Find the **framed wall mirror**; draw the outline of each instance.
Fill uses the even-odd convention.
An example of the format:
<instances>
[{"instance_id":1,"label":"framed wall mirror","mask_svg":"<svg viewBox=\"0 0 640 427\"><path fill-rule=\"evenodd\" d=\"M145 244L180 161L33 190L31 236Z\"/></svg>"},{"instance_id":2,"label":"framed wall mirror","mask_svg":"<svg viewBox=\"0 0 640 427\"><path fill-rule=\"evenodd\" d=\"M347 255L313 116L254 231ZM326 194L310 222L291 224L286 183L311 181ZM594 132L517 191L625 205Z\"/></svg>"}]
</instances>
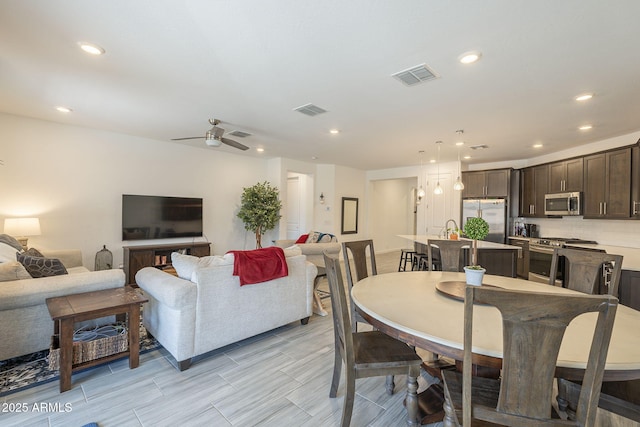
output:
<instances>
[{"instance_id":1,"label":"framed wall mirror","mask_svg":"<svg viewBox=\"0 0 640 427\"><path fill-rule=\"evenodd\" d=\"M344 197L342 199L341 231L341 234L356 234L358 231L358 198Z\"/></svg>"}]
</instances>

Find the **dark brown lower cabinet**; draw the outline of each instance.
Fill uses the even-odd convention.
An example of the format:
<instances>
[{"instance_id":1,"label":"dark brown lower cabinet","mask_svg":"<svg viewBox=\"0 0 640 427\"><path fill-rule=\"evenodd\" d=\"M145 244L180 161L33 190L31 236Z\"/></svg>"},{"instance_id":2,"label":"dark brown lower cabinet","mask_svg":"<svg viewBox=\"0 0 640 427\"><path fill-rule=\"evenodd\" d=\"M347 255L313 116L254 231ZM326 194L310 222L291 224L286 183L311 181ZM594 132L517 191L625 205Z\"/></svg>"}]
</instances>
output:
<instances>
[{"instance_id":1,"label":"dark brown lower cabinet","mask_svg":"<svg viewBox=\"0 0 640 427\"><path fill-rule=\"evenodd\" d=\"M518 249L492 249L484 248L478 250L478 263L487 270L485 274L511 277L517 277L517 261ZM470 260L471 250L465 250L465 265L470 265Z\"/></svg>"},{"instance_id":2,"label":"dark brown lower cabinet","mask_svg":"<svg viewBox=\"0 0 640 427\"><path fill-rule=\"evenodd\" d=\"M618 292L619 303L637 310L640 310L640 271L630 270L626 270L622 269Z\"/></svg>"}]
</instances>

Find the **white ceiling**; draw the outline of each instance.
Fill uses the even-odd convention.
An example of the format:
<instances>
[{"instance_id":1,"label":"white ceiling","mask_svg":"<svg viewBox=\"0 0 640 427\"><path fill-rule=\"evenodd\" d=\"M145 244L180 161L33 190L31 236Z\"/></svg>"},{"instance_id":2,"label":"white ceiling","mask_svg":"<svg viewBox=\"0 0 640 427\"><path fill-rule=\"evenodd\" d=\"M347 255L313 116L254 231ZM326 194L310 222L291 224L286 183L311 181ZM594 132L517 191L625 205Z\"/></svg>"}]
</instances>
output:
<instances>
[{"instance_id":1,"label":"white ceiling","mask_svg":"<svg viewBox=\"0 0 640 427\"><path fill-rule=\"evenodd\" d=\"M254 156L281 157L343 165L366 170L413 165L419 162L418 150L427 150L425 159L435 157L435 140L442 140L442 161L456 159L457 129L464 129L462 154L472 153L472 163L524 159L640 130L640 25L640 1L634 0L499 0L477 1L447 0L215 0L47 0L3 0L0 4L0 112L168 141L173 138L203 135L209 127L208 118L221 118L224 129L248 131L252 136L237 140L252 148L244 153L229 147L207 148L201 139L187 142L195 147ZM440 78L408 88L390 75L425 62ZM99 44L107 53L93 58L77 48L80 40ZM314 118L292 110L310 102L329 111ZM474 65L460 65L458 56L468 50L482 51L482 59ZM590 102L579 104L573 98L584 91L596 94ZM74 110L66 115L53 109L60 104ZM585 133L576 128L590 122L595 128ZM485 143L490 149L472 151L468 147ZM531 148L536 141L545 145L541 150ZM331 128L341 129L339 135L329 135Z\"/></svg>"}]
</instances>

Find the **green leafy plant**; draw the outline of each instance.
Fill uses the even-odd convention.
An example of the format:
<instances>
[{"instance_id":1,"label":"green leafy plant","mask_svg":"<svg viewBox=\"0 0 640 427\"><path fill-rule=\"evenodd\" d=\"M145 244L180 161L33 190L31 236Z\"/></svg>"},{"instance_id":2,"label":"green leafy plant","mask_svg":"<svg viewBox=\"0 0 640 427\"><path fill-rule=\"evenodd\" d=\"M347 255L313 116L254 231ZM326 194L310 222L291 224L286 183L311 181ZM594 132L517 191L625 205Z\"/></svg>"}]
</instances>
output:
<instances>
[{"instance_id":1,"label":"green leafy plant","mask_svg":"<svg viewBox=\"0 0 640 427\"><path fill-rule=\"evenodd\" d=\"M241 198L241 207L237 215L245 223L245 229L255 233L256 244L256 248L262 248L261 239L263 234L269 230L274 229L281 217L280 212L282 204L279 198L279 190L266 181L252 186L243 188L243 192Z\"/></svg>"},{"instance_id":2,"label":"green leafy plant","mask_svg":"<svg viewBox=\"0 0 640 427\"><path fill-rule=\"evenodd\" d=\"M473 218L469 218L465 224L463 228L465 236L473 240L472 247L472 266L475 269L482 269L477 263L477 256L478 240L484 240L489 233L489 225L484 219L477 217Z\"/></svg>"}]
</instances>

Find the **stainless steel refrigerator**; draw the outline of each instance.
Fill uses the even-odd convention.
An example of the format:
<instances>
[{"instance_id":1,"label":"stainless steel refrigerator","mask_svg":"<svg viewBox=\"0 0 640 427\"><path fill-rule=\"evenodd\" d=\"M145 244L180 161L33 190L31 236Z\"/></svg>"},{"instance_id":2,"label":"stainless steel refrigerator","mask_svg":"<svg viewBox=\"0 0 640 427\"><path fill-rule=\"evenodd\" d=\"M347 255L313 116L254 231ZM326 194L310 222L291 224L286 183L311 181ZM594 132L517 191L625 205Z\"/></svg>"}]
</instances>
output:
<instances>
[{"instance_id":1,"label":"stainless steel refrigerator","mask_svg":"<svg viewBox=\"0 0 640 427\"><path fill-rule=\"evenodd\" d=\"M489 234L485 240L498 243L506 243L507 219L507 204L506 199L464 199L462 203L462 226L466 223L467 219L473 217L481 217L487 221L490 229Z\"/></svg>"}]
</instances>

